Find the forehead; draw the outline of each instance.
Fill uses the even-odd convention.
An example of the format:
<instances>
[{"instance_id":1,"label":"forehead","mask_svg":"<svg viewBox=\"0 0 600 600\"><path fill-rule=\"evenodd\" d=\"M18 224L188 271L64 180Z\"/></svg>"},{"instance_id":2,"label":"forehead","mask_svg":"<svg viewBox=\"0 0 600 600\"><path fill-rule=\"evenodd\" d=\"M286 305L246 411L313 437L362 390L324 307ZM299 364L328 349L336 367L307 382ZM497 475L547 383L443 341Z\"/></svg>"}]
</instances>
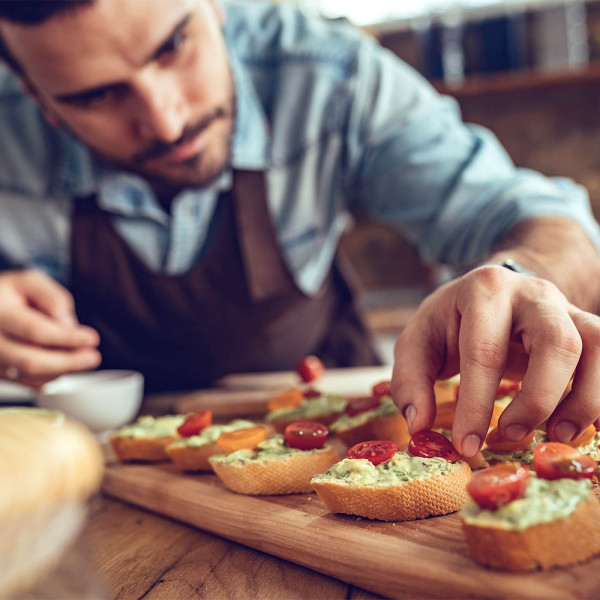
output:
<instances>
[{"instance_id":1,"label":"forehead","mask_svg":"<svg viewBox=\"0 0 600 600\"><path fill-rule=\"evenodd\" d=\"M0 24L0 32L6 44L33 83L50 93L60 93L68 90L72 87L79 88L117 80L141 64L168 36L181 19L191 11L198 8L199 0L98 0L93 4L79 10L58 15L39 25L23 26L9 23L5 21Z\"/></svg>"}]
</instances>

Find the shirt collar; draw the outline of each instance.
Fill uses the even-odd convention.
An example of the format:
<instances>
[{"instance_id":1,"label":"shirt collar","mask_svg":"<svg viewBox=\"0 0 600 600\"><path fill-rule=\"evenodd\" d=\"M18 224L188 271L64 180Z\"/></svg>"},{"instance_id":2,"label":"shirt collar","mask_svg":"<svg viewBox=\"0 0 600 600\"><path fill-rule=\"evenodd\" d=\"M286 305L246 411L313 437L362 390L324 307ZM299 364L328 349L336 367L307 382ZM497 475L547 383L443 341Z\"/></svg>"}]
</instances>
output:
<instances>
[{"instance_id":1,"label":"shirt collar","mask_svg":"<svg viewBox=\"0 0 600 600\"><path fill-rule=\"evenodd\" d=\"M242 62L235 52L235 45L228 42L230 65L236 93L236 117L232 148L232 164L234 168L239 169L257 170L267 168L270 161L270 133L266 117L252 80Z\"/></svg>"}]
</instances>

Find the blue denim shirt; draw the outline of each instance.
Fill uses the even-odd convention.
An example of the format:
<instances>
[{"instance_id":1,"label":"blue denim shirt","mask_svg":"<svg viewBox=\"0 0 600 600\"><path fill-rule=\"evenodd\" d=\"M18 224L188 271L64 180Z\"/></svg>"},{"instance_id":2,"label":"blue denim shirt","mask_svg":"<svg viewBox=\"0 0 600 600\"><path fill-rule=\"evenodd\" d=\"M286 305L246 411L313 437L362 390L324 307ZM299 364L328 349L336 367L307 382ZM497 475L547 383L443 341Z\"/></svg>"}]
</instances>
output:
<instances>
[{"instance_id":1,"label":"blue denim shirt","mask_svg":"<svg viewBox=\"0 0 600 600\"><path fill-rule=\"evenodd\" d=\"M300 288L309 294L317 289L327 272L351 207L361 207L374 217L393 224L418 245L425 260L457 267L483 256L515 222L538 215L563 215L578 221L599 248L600 232L591 214L585 190L566 179L548 179L535 172L515 168L496 138L483 128L463 125L455 101L438 95L427 82L404 63L349 26L308 19L293 8L252 2L226 3L225 35L238 98L231 168L266 170L270 209L283 254ZM148 184L136 175L117 171L100 163L65 131L52 128L8 72L0 73L0 264L4 267L38 267L68 285L69 268L70 219L73 198L97 192L101 206L113 215L114 225L124 239L152 270L172 274L184 272L201 256L205 247L217 194L231 184L231 169L209 188L184 190L175 199L170 216L161 208Z\"/></svg>"}]
</instances>

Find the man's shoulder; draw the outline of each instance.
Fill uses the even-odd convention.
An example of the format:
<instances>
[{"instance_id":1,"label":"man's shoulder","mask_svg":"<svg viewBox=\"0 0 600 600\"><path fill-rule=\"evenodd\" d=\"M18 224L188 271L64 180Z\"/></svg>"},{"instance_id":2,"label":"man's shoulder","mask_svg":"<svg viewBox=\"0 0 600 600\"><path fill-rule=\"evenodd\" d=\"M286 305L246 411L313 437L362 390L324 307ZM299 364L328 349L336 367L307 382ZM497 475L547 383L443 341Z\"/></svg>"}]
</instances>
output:
<instances>
[{"instance_id":1,"label":"man's shoulder","mask_svg":"<svg viewBox=\"0 0 600 600\"><path fill-rule=\"evenodd\" d=\"M65 133L50 126L46 121L38 105L22 88L15 76L0 64L0 193L7 192L37 197L46 196L50 193L64 191L69 192L79 166L77 158L81 158L72 138Z\"/></svg>"},{"instance_id":2,"label":"man's shoulder","mask_svg":"<svg viewBox=\"0 0 600 600\"><path fill-rule=\"evenodd\" d=\"M338 70L342 76L346 76L355 68L358 51L365 38L359 31L345 23L312 18L294 7L286 4L275 4L258 1L224 1L226 13L225 38L229 48L234 51L237 57L249 67L269 69L277 69L290 65L314 68L320 65L332 67Z\"/></svg>"}]
</instances>

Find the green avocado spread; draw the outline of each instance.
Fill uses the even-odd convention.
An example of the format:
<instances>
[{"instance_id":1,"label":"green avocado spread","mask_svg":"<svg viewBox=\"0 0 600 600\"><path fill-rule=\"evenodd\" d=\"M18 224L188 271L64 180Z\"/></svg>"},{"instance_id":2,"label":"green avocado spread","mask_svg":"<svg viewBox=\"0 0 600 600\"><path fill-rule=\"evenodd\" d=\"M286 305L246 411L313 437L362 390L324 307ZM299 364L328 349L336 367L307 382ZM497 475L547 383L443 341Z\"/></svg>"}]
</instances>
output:
<instances>
[{"instance_id":1,"label":"green avocado spread","mask_svg":"<svg viewBox=\"0 0 600 600\"><path fill-rule=\"evenodd\" d=\"M221 454L213 456L208 460L224 464L244 465L252 462L285 459L292 456L309 453L314 454L327 452L331 449L327 446L319 449L307 450L294 449L286 445L283 434L276 434L271 437L258 444L257 448L252 450L248 449L238 450L228 454Z\"/></svg>"},{"instance_id":2,"label":"green avocado spread","mask_svg":"<svg viewBox=\"0 0 600 600\"><path fill-rule=\"evenodd\" d=\"M221 434L241 429L252 427L257 424L246 420L238 419L226 424L217 424L209 426L202 430L199 435L179 438L170 446L183 447L201 447L215 442Z\"/></svg>"},{"instance_id":3,"label":"green avocado spread","mask_svg":"<svg viewBox=\"0 0 600 600\"><path fill-rule=\"evenodd\" d=\"M333 422L329 428L332 431L337 431L352 428L361 425L374 418L390 416L399 414L399 412L391 397L385 395L382 399L381 403L377 408L362 412L354 416L350 416L346 414L342 414L337 420Z\"/></svg>"},{"instance_id":4,"label":"green avocado spread","mask_svg":"<svg viewBox=\"0 0 600 600\"><path fill-rule=\"evenodd\" d=\"M449 473L459 468L461 463L451 463L442 458L429 458L415 457L404 451L399 451L388 460L378 465L373 465L368 459L344 459L331 467L324 473L313 476L313 481L334 481L346 483L350 485L379 487L393 485L399 485L412 481Z\"/></svg>"},{"instance_id":5,"label":"green avocado spread","mask_svg":"<svg viewBox=\"0 0 600 600\"><path fill-rule=\"evenodd\" d=\"M330 413L340 413L344 408L346 401L344 397L335 395L323 395L316 398L303 399L299 407L291 408L284 408L272 411L267 415L266 419L268 422L279 419L308 420L316 419L321 415L326 415Z\"/></svg>"},{"instance_id":6,"label":"green avocado spread","mask_svg":"<svg viewBox=\"0 0 600 600\"><path fill-rule=\"evenodd\" d=\"M494 460L502 462L513 461L517 461L530 465L533 461L534 448L538 445L550 441L545 432L537 430L534 433L534 438L531 444L526 448L510 453L496 453L486 448L481 451L487 461ZM600 440L600 432L596 432L593 440L589 444L576 448L580 453L589 455L600 454L599 448Z\"/></svg>"},{"instance_id":7,"label":"green avocado spread","mask_svg":"<svg viewBox=\"0 0 600 600\"><path fill-rule=\"evenodd\" d=\"M459 512L466 523L472 525L494 527L513 530L522 530L532 526L565 518L572 514L580 502L587 501L591 495L592 484L589 479L574 480L568 478L550 481L538 478L532 473L530 477L525 496L495 510L481 509L471 498Z\"/></svg>"},{"instance_id":8,"label":"green avocado spread","mask_svg":"<svg viewBox=\"0 0 600 600\"><path fill-rule=\"evenodd\" d=\"M177 428L185 422L186 415L168 415L157 417L153 417L148 415L141 417L135 422L118 430L114 435L121 437L130 437L134 438L143 437L160 437L177 435Z\"/></svg>"}]
</instances>

